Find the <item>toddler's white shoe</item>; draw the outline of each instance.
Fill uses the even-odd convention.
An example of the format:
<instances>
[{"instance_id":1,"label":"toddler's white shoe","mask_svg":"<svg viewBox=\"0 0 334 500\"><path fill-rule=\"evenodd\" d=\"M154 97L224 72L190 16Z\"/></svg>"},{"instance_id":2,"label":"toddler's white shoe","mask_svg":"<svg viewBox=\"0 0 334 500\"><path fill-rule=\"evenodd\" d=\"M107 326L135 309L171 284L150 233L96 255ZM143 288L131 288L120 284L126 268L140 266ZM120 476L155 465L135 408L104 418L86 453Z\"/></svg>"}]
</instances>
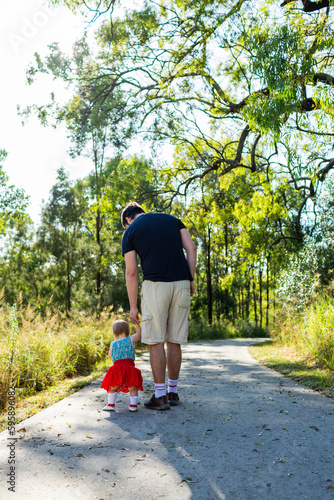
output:
<instances>
[{"instance_id":1,"label":"toddler's white shoe","mask_svg":"<svg viewBox=\"0 0 334 500\"><path fill-rule=\"evenodd\" d=\"M130 403L129 408L129 410L133 412L137 411L137 405L131 405Z\"/></svg>"},{"instance_id":2,"label":"toddler's white shoe","mask_svg":"<svg viewBox=\"0 0 334 500\"><path fill-rule=\"evenodd\" d=\"M103 409L103 410L108 411L114 411L115 409L115 404L107 404Z\"/></svg>"}]
</instances>

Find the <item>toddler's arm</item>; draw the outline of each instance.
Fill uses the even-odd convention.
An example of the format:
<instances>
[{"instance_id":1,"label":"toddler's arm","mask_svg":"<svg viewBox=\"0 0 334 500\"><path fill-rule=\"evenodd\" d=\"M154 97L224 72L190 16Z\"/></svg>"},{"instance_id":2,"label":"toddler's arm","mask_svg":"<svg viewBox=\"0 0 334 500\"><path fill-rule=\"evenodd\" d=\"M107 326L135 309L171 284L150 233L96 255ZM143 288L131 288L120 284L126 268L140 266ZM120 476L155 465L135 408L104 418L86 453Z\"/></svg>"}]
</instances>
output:
<instances>
[{"instance_id":1,"label":"toddler's arm","mask_svg":"<svg viewBox=\"0 0 334 500\"><path fill-rule=\"evenodd\" d=\"M141 338L141 329L140 325L136 324L135 327L136 325L136 334L132 335L131 338L133 343L138 342Z\"/></svg>"},{"instance_id":2,"label":"toddler's arm","mask_svg":"<svg viewBox=\"0 0 334 500\"><path fill-rule=\"evenodd\" d=\"M111 349L110 347L108 354L108 358L111 359Z\"/></svg>"}]
</instances>

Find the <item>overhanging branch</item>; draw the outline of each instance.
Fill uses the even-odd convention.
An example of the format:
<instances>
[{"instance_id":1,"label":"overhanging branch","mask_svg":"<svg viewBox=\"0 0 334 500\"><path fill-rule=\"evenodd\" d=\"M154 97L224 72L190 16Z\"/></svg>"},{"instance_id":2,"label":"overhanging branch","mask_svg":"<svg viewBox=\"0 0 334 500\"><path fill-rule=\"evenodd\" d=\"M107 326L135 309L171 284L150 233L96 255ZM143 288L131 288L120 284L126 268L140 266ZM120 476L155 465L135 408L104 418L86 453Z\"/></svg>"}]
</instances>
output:
<instances>
[{"instance_id":1,"label":"overhanging branch","mask_svg":"<svg viewBox=\"0 0 334 500\"><path fill-rule=\"evenodd\" d=\"M302 0L303 7L303 11L307 13L308 13L320 10L323 8L325 8L329 7L329 0L314 1L306 0ZM284 0L282 4L281 2L281 7L283 7L290 3L291 3L297 0Z\"/></svg>"}]
</instances>

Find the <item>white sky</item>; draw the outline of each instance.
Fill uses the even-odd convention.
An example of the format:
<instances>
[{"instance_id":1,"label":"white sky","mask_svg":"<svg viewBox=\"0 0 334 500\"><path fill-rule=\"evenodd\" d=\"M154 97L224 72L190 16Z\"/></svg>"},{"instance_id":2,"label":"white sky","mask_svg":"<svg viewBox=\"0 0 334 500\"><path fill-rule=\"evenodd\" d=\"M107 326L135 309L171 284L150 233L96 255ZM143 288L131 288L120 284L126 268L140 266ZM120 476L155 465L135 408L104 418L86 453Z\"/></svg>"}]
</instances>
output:
<instances>
[{"instance_id":1,"label":"white sky","mask_svg":"<svg viewBox=\"0 0 334 500\"><path fill-rule=\"evenodd\" d=\"M92 170L93 166L90 160L86 158L71 159L67 153L70 143L66 136L65 128L55 129L41 126L36 117L32 116L24 126L20 125L22 120L17 114L17 104L24 108L30 104L48 102L48 97L52 89L52 80L49 85L45 76L31 86L26 85L25 71L34 58L34 52L46 54L48 45L56 41L65 52L69 52L74 41L82 36L86 23L80 14L74 15L66 7L48 8L43 0L16 0L11 2L2 2L0 21L0 51L1 63L0 98L0 149L5 149L9 155L3 165L11 184L23 188L30 197L28 212L34 221L39 221L41 202L48 199L50 189L55 182L57 168L64 166L72 179L84 177Z\"/></svg>"}]
</instances>

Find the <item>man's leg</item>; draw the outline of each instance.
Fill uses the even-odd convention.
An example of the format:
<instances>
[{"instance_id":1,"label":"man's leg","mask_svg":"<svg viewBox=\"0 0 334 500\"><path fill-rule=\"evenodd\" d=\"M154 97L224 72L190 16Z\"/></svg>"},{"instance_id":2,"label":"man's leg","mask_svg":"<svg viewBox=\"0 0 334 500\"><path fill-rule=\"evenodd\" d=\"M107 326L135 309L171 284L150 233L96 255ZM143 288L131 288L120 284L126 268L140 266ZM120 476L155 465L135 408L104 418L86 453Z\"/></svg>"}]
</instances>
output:
<instances>
[{"instance_id":1,"label":"man's leg","mask_svg":"<svg viewBox=\"0 0 334 500\"><path fill-rule=\"evenodd\" d=\"M160 398L166 396L165 376L166 368L166 358L164 345L162 342L161 344L150 345L150 359L151 367L155 385L155 399Z\"/></svg>"},{"instance_id":2,"label":"man's leg","mask_svg":"<svg viewBox=\"0 0 334 500\"><path fill-rule=\"evenodd\" d=\"M166 356L163 342L158 344L152 345L150 347L150 361L154 382L157 384L165 384L166 364Z\"/></svg>"},{"instance_id":3,"label":"man's leg","mask_svg":"<svg viewBox=\"0 0 334 500\"><path fill-rule=\"evenodd\" d=\"M147 280L143 282L142 293L142 317L143 321L142 338L142 342L150 345L150 361L155 387L155 393L150 400L144 403L146 408L166 410L170 408L167 400L166 393L165 379L166 375L166 354L164 344L166 336L167 321L170 302L173 292L173 285L167 282L152 282Z\"/></svg>"},{"instance_id":4,"label":"man's leg","mask_svg":"<svg viewBox=\"0 0 334 500\"><path fill-rule=\"evenodd\" d=\"M181 346L182 345L170 342L167 342L167 362L168 378L171 379L176 380L178 379L182 361L182 355Z\"/></svg>"},{"instance_id":5,"label":"man's leg","mask_svg":"<svg viewBox=\"0 0 334 500\"><path fill-rule=\"evenodd\" d=\"M190 304L190 285L188 280L173 282L173 299L170 305L169 312L167 334L167 359L168 381L168 401L171 406L176 406L179 402L177 387L182 360L182 356L181 345L186 343L188 338L188 331Z\"/></svg>"},{"instance_id":6,"label":"man's leg","mask_svg":"<svg viewBox=\"0 0 334 500\"><path fill-rule=\"evenodd\" d=\"M167 358L168 380L168 385L167 396L168 402L171 406L175 406L179 404L179 398L177 392L177 387L178 379L182 361L182 356L181 345L176 343L167 342Z\"/></svg>"},{"instance_id":7,"label":"man's leg","mask_svg":"<svg viewBox=\"0 0 334 500\"><path fill-rule=\"evenodd\" d=\"M166 356L163 342L158 344L150 345L150 359L151 367L155 385L155 394L149 400L144 403L145 407L151 409L164 410L168 410L170 407L167 400L166 393L165 381L166 365Z\"/></svg>"}]
</instances>

